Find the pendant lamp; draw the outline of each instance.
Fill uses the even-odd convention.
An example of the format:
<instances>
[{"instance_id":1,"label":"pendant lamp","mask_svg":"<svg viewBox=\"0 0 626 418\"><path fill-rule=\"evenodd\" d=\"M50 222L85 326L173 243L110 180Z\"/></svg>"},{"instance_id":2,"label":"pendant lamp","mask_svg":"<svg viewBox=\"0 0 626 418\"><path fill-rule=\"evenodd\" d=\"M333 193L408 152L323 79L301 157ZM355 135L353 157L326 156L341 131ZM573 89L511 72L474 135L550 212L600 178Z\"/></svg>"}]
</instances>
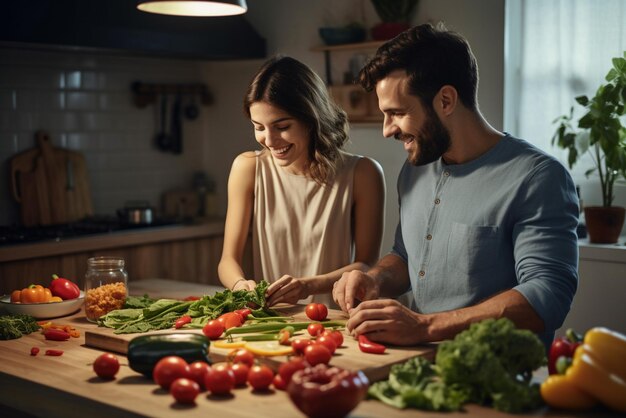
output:
<instances>
[{"instance_id":1,"label":"pendant lamp","mask_svg":"<svg viewBox=\"0 0 626 418\"><path fill-rule=\"evenodd\" d=\"M137 8L142 11L152 13L168 15L185 16L224 16L237 15L246 13L247 9L246 0L146 0L139 0L137 3Z\"/></svg>"}]
</instances>

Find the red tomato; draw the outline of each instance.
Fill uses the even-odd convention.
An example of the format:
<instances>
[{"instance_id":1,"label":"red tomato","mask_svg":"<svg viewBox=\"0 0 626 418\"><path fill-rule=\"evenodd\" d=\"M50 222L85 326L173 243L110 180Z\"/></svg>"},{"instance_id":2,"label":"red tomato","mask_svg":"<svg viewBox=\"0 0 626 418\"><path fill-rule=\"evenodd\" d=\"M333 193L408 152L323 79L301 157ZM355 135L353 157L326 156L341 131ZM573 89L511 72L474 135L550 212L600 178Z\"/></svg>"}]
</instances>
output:
<instances>
[{"instance_id":1,"label":"red tomato","mask_svg":"<svg viewBox=\"0 0 626 418\"><path fill-rule=\"evenodd\" d=\"M244 348L240 348L234 350L230 353L228 357L230 361L234 364L239 363L245 363L248 367L252 367L254 364L255 357L253 353L248 350Z\"/></svg>"},{"instance_id":2,"label":"red tomato","mask_svg":"<svg viewBox=\"0 0 626 418\"><path fill-rule=\"evenodd\" d=\"M228 366L223 365L219 365L210 368L205 379L205 388L213 394L220 395L229 394L235 385L235 376Z\"/></svg>"},{"instance_id":3,"label":"red tomato","mask_svg":"<svg viewBox=\"0 0 626 418\"><path fill-rule=\"evenodd\" d=\"M315 321L320 321L325 320L328 314L328 310L324 304L318 303L311 303L306 306L305 312L308 318Z\"/></svg>"},{"instance_id":4,"label":"red tomato","mask_svg":"<svg viewBox=\"0 0 626 418\"><path fill-rule=\"evenodd\" d=\"M242 319L244 322L251 313L251 309L249 308L243 308L235 311L235 313L239 314L242 318Z\"/></svg>"},{"instance_id":5,"label":"red tomato","mask_svg":"<svg viewBox=\"0 0 626 418\"><path fill-rule=\"evenodd\" d=\"M320 344L312 344L305 348L304 352L305 360L312 366L319 364L327 364L330 360L332 356L331 352L324 345Z\"/></svg>"},{"instance_id":6,"label":"red tomato","mask_svg":"<svg viewBox=\"0 0 626 418\"><path fill-rule=\"evenodd\" d=\"M321 333L325 330L324 326L320 323L312 323L308 325L307 329L308 333L312 336L316 336L321 335Z\"/></svg>"},{"instance_id":7,"label":"red tomato","mask_svg":"<svg viewBox=\"0 0 626 418\"><path fill-rule=\"evenodd\" d=\"M273 379L272 384L274 388L278 390L285 391L287 387L287 384L279 374L276 374Z\"/></svg>"},{"instance_id":8,"label":"red tomato","mask_svg":"<svg viewBox=\"0 0 626 418\"><path fill-rule=\"evenodd\" d=\"M167 356L158 361L153 370L153 377L155 382L164 389L169 389L172 382L178 378L182 377L187 378L189 377L189 366L185 360L178 356Z\"/></svg>"},{"instance_id":9,"label":"red tomato","mask_svg":"<svg viewBox=\"0 0 626 418\"><path fill-rule=\"evenodd\" d=\"M322 335L316 339L315 344L320 344L325 346L331 353L333 355L336 349L336 344L333 338L327 335Z\"/></svg>"},{"instance_id":10,"label":"red tomato","mask_svg":"<svg viewBox=\"0 0 626 418\"><path fill-rule=\"evenodd\" d=\"M272 383L274 378L274 374L272 370L267 366L263 365L254 365L250 370L248 374L248 383L256 390L264 390L268 388Z\"/></svg>"},{"instance_id":11,"label":"red tomato","mask_svg":"<svg viewBox=\"0 0 626 418\"><path fill-rule=\"evenodd\" d=\"M230 368L233 373L235 377L235 386L245 386L250 368L246 363L242 363L231 364Z\"/></svg>"},{"instance_id":12,"label":"red tomato","mask_svg":"<svg viewBox=\"0 0 626 418\"><path fill-rule=\"evenodd\" d=\"M297 371L306 368L308 364L303 357L293 357L288 361L280 365L278 369L278 373L286 386L289 383L293 374Z\"/></svg>"},{"instance_id":13,"label":"red tomato","mask_svg":"<svg viewBox=\"0 0 626 418\"><path fill-rule=\"evenodd\" d=\"M204 388L206 373L207 375L210 365L202 361L195 361L189 365L189 378L197 383L202 388Z\"/></svg>"},{"instance_id":14,"label":"red tomato","mask_svg":"<svg viewBox=\"0 0 626 418\"><path fill-rule=\"evenodd\" d=\"M113 379L119 370L120 366L119 362L116 356L112 354L108 353L104 353L95 360L93 364L93 369L98 377L105 379Z\"/></svg>"},{"instance_id":15,"label":"red tomato","mask_svg":"<svg viewBox=\"0 0 626 418\"><path fill-rule=\"evenodd\" d=\"M202 331L205 336L211 340L215 340L220 338L225 329L224 324L218 320L211 320L203 327Z\"/></svg>"},{"instance_id":16,"label":"red tomato","mask_svg":"<svg viewBox=\"0 0 626 418\"><path fill-rule=\"evenodd\" d=\"M300 355L304 354L304 349L313 342L309 339L296 339L291 342L291 344L292 348L296 354Z\"/></svg>"},{"instance_id":17,"label":"red tomato","mask_svg":"<svg viewBox=\"0 0 626 418\"><path fill-rule=\"evenodd\" d=\"M198 383L193 380L185 378L178 378L172 382L170 388L170 392L178 403L190 404L195 402L195 399L198 395L200 391L200 387Z\"/></svg>"},{"instance_id":18,"label":"red tomato","mask_svg":"<svg viewBox=\"0 0 626 418\"><path fill-rule=\"evenodd\" d=\"M342 346L344 339L343 335L340 331L336 330L330 331L327 330L322 333L322 336L327 335L331 337L335 342L336 347L338 348Z\"/></svg>"},{"instance_id":19,"label":"red tomato","mask_svg":"<svg viewBox=\"0 0 626 418\"><path fill-rule=\"evenodd\" d=\"M235 312L228 312L221 315L217 320L221 322L226 330L234 327L238 327L242 325L244 321L243 322L242 315Z\"/></svg>"}]
</instances>

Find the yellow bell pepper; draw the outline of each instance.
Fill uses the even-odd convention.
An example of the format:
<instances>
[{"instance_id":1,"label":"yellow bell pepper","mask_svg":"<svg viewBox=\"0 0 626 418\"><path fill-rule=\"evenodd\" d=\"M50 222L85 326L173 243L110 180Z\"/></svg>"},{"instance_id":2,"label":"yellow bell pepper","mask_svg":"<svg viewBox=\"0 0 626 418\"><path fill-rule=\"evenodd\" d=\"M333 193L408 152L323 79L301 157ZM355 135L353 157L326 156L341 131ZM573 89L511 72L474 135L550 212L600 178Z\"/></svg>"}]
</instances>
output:
<instances>
[{"instance_id":1,"label":"yellow bell pepper","mask_svg":"<svg viewBox=\"0 0 626 418\"><path fill-rule=\"evenodd\" d=\"M580 389L598 400L608 407L617 411L626 412L626 381L618 375L613 373L609 370L597 359L589 352L585 351L585 344L577 349L573 359L572 366L568 368L565 377Z\"/></svg>"},{"instance_id":2,"label":"yellow bell pepper","mask_svg":"<svg viewBox=\"0 0 626 418\"><path fill-rule=\"evenodd\" d=\"M540 386L540 393L545 402L550 406L556 408L572 410L585 410L591 408L597 403L596 399L580 389L564 375L554 374L548 377Z\"/></svg>"},{"instance_id":3,"label":"yellow bell pepper","mask_svg":"<svg viewBox=\"0 0 626 418\"><path fill-rule=\"evenodd\" d=\"M589 330L584 336L585 351L591 352L594 358L598 360L604 367L612 373L619 375L624 380L626 380L626 336L617 332L601 327L597 327Z\"/></svg>"}]
</instances>

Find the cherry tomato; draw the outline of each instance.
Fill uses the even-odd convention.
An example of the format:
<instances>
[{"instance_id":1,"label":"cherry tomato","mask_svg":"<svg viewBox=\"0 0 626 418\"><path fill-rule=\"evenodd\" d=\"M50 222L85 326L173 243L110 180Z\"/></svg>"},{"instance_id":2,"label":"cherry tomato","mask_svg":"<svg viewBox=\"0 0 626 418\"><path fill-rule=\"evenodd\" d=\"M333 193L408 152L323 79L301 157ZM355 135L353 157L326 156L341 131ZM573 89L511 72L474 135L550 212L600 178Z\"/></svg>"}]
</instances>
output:
<instances>
[{"instance_id":1,"label":"cherry tomato","mask_svg":"<svg viewBox=\"0 0 626 418\"><path fill-rule=\"evenodd\" d=\"M296 339L291 342L291 344L292 348L296 354L300 355L304 354L304 349L313 342L309 339Z\"/></svg>"},{"instance_id":2,"label":"cherry tomato","mask_svg":"<svg viewBox=\"0 0 626 418\"><path fill-rule=\"evenodd\" d=\"M289 383L293 374L297 371L306 368L308 364L303 357L293 357L288 361L280 365L278 369L278 375L280 375L285 385Z\"/></svg>"},{"instance_id":3,"label":"cherry tomato","mask_svg":"<svg viewBox=\"0 0 626 418\"><path fill-rule=\"evenodd\" d=\"M328 314L328 310L324 304L318 303L310 303L305 307L305 312L308 318L315 321L320 321L325 320Z\"/></svg>"},{"instance_id":4,"label":"cherry tomato","mask_svg":"<svg viewBox=\"0 0 626 418\"><path fill-rule=\"evenodd\" d=\"M275 389L279 390L284 391L287 389L287 384L279 374L276 374L273 379L272 384L273 385Z\"/></svg>"},{"instance_id":5,"label":"cherry tomato","mask_svg":"<svg viewBox=\"0 0 626 418\"><path fill-rule=\"evenodd\" d=\"M204 388L206 375L210 367L209 364L202 361L195 361L189 365L189 378L197 383L202 388Z\"/></svg>"},{"instance_id":6,"label":"cherry tomato","mask_svg":"<svg viewBox=\"0 0 626 418\"><path fill-rule=\"evenodd\" d=\"M321 335L325 330L324 326L320 323L312 323L308 325L307 330L310 335L315 337Z\"/></svg>"},{"instance_id":7,"label":"cherry tomato","mask_svg":"<svg viewBox=\"0 0 626 418\"><path fill-rule=\"evenodd\" d=\"M205 336L211 340L215 340L220 338L223 333L225 329L224 324L218 320L211 320L203 327L202 331Z\"/></svg>"},{"instance_id":8,"label":"cherry tomato","mask_svg":"<svg viewBox=\"0 0 626 418\"><path fill-rule=\"evenodd\" d=\"M228 366L224 365L218 365L210 368L205 379L205 388L213 394L220 395L229 394L235 385L235 376Z\"/></svg>"},{"instance_id":9,"label":"cherry tomato","mask_svg":"<svg viewBox=\"0 0 626 418\"><path fill-rule=\"evenodd\" d=\"M245 386L250 368L246 363L242 363L231 364L230 368L233 373L235 377L235 386Z\"/></svg>"},{"instance_id":10,"label":"cherry tomato","mask_svg":"<svg viewBox=\"0 0 626 418\"><path fill-rule=\"evenodd\" d=\"M226 330L234 327L238 327L242 325L244 321L243 322L242 315L235 312L228 312L221 315L217 320L221 322Z\"/></svg>"},{"instance_id":11,"label":"cherry tomato","mask_svg":"<svg viewBox=\"0 0 626 418\"><path fill-rule=\"evenodd\" d=\"M335 342L333 338L327 335L323 335L319 337L316 340L314 344L320 344L325 346L333 355L337 347Z\"/></svg>"},{"instance_id":12,"label":"cherry tomato","mask_svg":"<svg viewBox=\"0 0 626 418\"><path fill-rule=\"evenodd\" d=\"M328 335L329 336L335 341L335 344L337 348L341 347L343 343L344 339L343 335L340 331L336 330L332 330L332 331L327 330L322 333L322 336Z\"/></svg>"},{"instance_id":13,"label":"cherry tomato","mask_svg":"<svg viewBox=\"0 0 626 418\"><path fill-rule=\"evenodd\" d=\"M234 350L230 353L228 357L230 361L234 364L239 363L245 363L248 367L252 367L254 364L255 357L253 353L248 350L244 348L240 348Z\"/></svg>"},{"instance_id":14,"label":"cherry tomato","mask_svg":"<svg viewBox=\"0 0 626 418\"><path fill-rule=\"evenodd\" d=\"M170 392L178 403L190 404L195 402L195 399L198 395L200 391L200 386L196 381L186 378L178 378L172 382L170 388Z\"/></svg>"},{"instance_id":15,"label":"cherry tomato","mask_svg":"<svg viewBox=\"0 0 626 418\"><path fill-rule=\"evenodd\" d=\"M251 309L249 308L243 308L235 311L235 313L239 314L242 318L242 322L244 322L251 313Z\"/></svg>"},{"instance_id":16,"label":"cherry tomato","mask_svg":"<svg viewBox=\"0 0 626 418\"><path fill-rule=\"evenodd\" d=\"M155 382L164 389L169 389L172 382L178 378L182 377L187 378L189 377L189 366L185 360L178 356L167 356L158 361L153 370L153 377Z\"/></svg>"},{"instance_id":17,"label":"cherry tomato","mask_svg":"<svg viewBox=\"0 0 626 418\"><path fill-rule=\"evenodd\" d=\"M95 360L93 364L93 369L98 377L105 379L113 379L119 370L120 366L119 362L116 356L112 354L108 353L104 353Z\"/></svg>"},{"instance_id":18,"label":"cherry tomato","mask_svg":"<svg viewBox=\"0 0 626 418\"><path fill-rule=\"evenodd\" d=\"M254 365L250 370L248 374L248 383L256 390L264 390L268 388L272 383L274 378L274 374L272 370L267 366L263 365Z\"/></svg>"},{"instance_id":19,"label":"cherry tomato","mask_svg":"<svg viewBox=\"0 0 626 418\"><path fill-rule=\"evenodd\" d=\"M330 360L332 356L331 352L324 345L320 344L312 344L305 348L304 353L305 360L312 366L319 364L327 364Z\"/></svg>"}]
</instances>

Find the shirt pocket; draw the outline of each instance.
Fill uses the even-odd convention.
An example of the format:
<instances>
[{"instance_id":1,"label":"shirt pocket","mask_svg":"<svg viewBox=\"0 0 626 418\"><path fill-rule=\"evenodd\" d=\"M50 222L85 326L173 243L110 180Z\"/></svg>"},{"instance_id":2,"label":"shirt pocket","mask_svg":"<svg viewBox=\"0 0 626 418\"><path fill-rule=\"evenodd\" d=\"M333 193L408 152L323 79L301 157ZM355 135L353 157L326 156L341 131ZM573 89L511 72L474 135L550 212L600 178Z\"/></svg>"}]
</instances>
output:
<instances>
[{"instance_id":1,"label":"shirt pocket","mask_svg":"<svg viewBox=\"0 0 626 418\"><path fill-rule=\"evenodd\" d=\"M466 274L475 274L490 269L496 264L499 255L501 234L497 226L478 226L462 224L453 222L451 228L447 250L447 262L454 267L454 269Z\"/></svg>"}]
</instances>

